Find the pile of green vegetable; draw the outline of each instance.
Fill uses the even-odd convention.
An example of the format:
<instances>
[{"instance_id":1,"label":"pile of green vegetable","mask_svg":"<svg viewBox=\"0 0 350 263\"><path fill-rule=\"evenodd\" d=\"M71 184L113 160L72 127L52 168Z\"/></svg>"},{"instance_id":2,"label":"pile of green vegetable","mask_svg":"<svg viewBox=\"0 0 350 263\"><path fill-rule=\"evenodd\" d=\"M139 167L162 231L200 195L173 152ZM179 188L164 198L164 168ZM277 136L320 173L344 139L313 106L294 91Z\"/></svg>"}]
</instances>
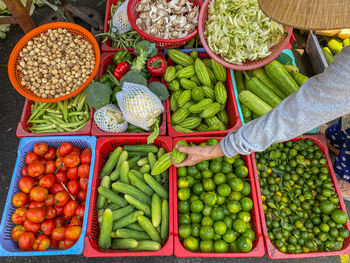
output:
<instances>
[{"instance_id":1,"label":"pile of green vegetable","mask_svg":"<svg viewBox=\"0 0 350 263\"><path fill-rule=\"evenodd\" d=\"M276 60L274 60L263 68L259 68L251 71L241 72L243 71L234 71L235 80L241 106L243 116L245 123L262 116L275 107L285 98L297 91L301 85L302 85L309 79L298 71L300 70L295 66L291 65L283 65Z\"/></svg>"},{"instance_id":2,"label":"pile of green vegetable","mask_svg":"<svg viewBox=\"0 0 350 263\"><path fill-rule=\"evenodd\" d=\"M164 162L171 153L165 153L164 147L159 148L154 145L126 145L122 148L118 147L112 152L100 173L101 182L98 188L98 198L96 204L98 211L98 220L100 223L100 232L98 242L99 249L108 249L149 250L155 251L159 250L163 244L167 241L169 232L169 209L168 200L169 196L168 189L168 171L169 165Z\"/></svg>"},{"instance_id":3,"label":"pile of green vegetable","mask_svg":"<svg viewBox=\"0 0 350 263\"><path fill-rule=\"evenodd\" d=\"M255 238L255 234L250 223L251 219L250 211L253 207L253 202L250 197L251 189L250 183L246 178L248 174L248 169L239 155L232 158L222 157L207 161L203 161L193 166L178 168L177 171L178 220L179 226L178 233L183 245L187 250L208 253L214 252L218 253L235 252L247 252L251 251ZM186 154L178 152L174 147L172 155L173 161L177 163L181 162L186 158ZM199 145L217 145L219 142L216 138L211 138L206 142ZM181 140L176 144L188 146L185 140Z\"/></svg>"},{"instance_id":4,"label":"pile of green vegetable","mask_svg":"<svg viewBox=\"0 0 350 263\"><path fill-rule=\"evenodd\" d=\"M337 37L333 37L331 38L327 37L323 37L320 41L320 43L322 47L322 51L325 57L328 64L329 66L334 60L334 56L338 54L344 47L349 45L349 38L342 39Z\"/></svg>"},{"instance_id":5,"label":"pile of green vegetable","mask_svg":"<svg viewBox=\"0 0 350 263\"><path fill-rule=\"evenodd\" d=\"M26 124L32 124L28 129L33 133L42 133L65 132L70 132L77 131L81 129L86 125L90 118L90 109L86 101L86 96L84 91L74 97L63 101L59 101L54 103L48 103L34 102L31 106L31 115Z\"/></svg>"},{"instance_id":6,"label":"pile of green vegetable","mask_svg":"<svg viewBox=\"0 0 350 263\"><path fill-rule=\"evenodd\" d=\"M169 58L177 65L168 67L163 78L168 84L168 88L171 94L170 98L171 122L173 128L177 131L183 133L200 132L222 130L226 130L229 120L227 113L225 109L227 100L227 93L225 83L227 78L226 69L215 61L211 59L207 59L201 60L198 56L198 52L195 50L188 55L178 50L172 49L168 51Z\"/></svg>"},{"instance_id":7,"label":"pile of green vegetable","mask_svg":"<svg viewBox=\"0 0 350 263\"><path fill-rule=\"evenodd\" d=\"M257 166L265 216L269 239L278 250L285 253L300 253L341 250L345 239L349 237L349 232L344 226L347 222L347 214L339 209L339 200L334 188L325 157L319 146L314 143L312 139L303 139L298 141L274 144L262 153L256 153Z\"/></svg>"}]
</instances>

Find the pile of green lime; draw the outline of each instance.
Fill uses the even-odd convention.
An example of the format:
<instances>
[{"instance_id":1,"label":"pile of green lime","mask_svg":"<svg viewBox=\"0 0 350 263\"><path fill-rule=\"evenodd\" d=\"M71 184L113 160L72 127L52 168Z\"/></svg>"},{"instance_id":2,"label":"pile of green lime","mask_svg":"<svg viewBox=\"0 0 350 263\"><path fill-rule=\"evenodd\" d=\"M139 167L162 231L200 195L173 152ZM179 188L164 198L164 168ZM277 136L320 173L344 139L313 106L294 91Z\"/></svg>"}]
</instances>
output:
<instances>
[{"instance_id":1,"label":"pile of green lime","mask_svg":"<svg viewBox=\"0 0 350 263\"><path fill-rule=\"evenodd\" d=\"M257 166L266 222L269 238L278 250L285 253L300 253L341 250L345 239L349 236L349 231L344 227L348 218L347 214L338 208L339 200L334 190L332 180L329 174L326 158L318 145L314 144L313 139L303 139L298 141L274 144L262 153L256 153Z\"/></svg>"},{"instance_id":2,"label":"pile of green lime","mask_svg":"<svg viewBox=\"0 0 350 263\"><path fill-rule=\"evenodd\" d=\"M184 246L187 250L207 253L214 252L218 253L233 252L249 252L255 239L255 234L251 227L251 216L249 212L253 206L253 201L249 196L251 192L251 187L246 178L248 174L248 170L240 156L236 156L232 158L218 158L208 161L204 161L194 166L179 168L177 170L178 202L178 217L179 227L178 232ZM219 142L216 138L211 138L206 142L199 145L217 145Z\"/></svg>"}]
</instances>

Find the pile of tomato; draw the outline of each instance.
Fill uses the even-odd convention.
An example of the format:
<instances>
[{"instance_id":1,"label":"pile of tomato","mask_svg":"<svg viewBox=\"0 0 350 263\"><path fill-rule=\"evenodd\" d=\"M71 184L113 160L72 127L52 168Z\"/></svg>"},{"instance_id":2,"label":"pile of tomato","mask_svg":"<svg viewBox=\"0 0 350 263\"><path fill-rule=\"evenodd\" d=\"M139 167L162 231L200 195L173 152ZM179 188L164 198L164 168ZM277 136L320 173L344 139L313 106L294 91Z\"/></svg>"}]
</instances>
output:
<instances>
[{"instance_id":1,"label":"pile of tomato","mask_svg":"<svg viewBox=\"0 0 350 263\"><path fill-rule=\"evenodd\" d=\"M44 251L50 247L53 248L67 249L73 246L79 238L82 231L82 224L84 216L85 201L87 192L91 158L91 149L87 148L83 150L81 148L74 146L69 142L65 142L56 149L43 142L35 143L32 151L27 153L24 160L25 164L20 172L22 176L18 183L20 191L13 196L12 203L17 208L12 215L12 222L17 225L12 229L11 236L13 240L19 244L19 248L26 251L31 250Z\"/></svg>"}]
</instances>

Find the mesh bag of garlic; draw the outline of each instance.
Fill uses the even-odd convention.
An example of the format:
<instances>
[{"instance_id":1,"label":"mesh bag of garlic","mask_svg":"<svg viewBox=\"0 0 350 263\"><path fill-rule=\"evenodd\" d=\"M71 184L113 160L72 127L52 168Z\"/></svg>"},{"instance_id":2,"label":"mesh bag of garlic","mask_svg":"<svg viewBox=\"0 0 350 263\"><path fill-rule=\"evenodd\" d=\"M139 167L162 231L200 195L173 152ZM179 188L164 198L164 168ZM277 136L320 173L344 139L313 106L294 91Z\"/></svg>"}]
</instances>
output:
<instances>
[{"instance_id":1,"label":"mesh bag of garlic","mask_svg":"<svg viewBox=\"0 0 350 263\"><path fill-rule=\"evenodd\" d=\"M127 13L127 8L129 1L130 0L126 0L117 10L114 14L113 17L113 26L112 30L114 31L118 31L119 34L123 34L130 31L132 28L132 27L129 21Z\"/></svg>"}]
</instances>

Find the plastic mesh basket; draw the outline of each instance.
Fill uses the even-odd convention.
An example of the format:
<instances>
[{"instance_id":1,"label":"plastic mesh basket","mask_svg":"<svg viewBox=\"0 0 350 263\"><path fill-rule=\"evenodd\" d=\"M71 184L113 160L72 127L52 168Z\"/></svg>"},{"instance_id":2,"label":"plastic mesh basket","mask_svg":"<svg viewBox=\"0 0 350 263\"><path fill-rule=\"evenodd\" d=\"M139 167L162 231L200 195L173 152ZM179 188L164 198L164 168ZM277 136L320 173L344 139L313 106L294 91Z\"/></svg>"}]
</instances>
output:
<instances>
[{"instance_id":1,"label":"plastic mesh basket","mask_svg":"<svg viewBox=\"0 0 350 263\"><path fill-rule=\"evenodd\" d=\"M281 252L273 245L268 236L268 232L266 224L265 215L261 196L261 192L259 183L256 183L256 189L261 219L262 227L262 231L265 242L268 257L272 259L279 259L300 258L321 257L341 255L345 255L350 253L350 237L346 238L342 249L338 251L320 252L313 252L296 254L286 253ZM314 143L318 145L325 156L327 160L327 164L334 187L334 189L340 201L338 207L346 213L347 211L342 197L340 191L335 173L332 164L328 151L326 142L323 136L319 135L304 135L303 139L312 139ZM258 182L258 178L255 154L253 154L252 157L253 161L254 177L256 182ZM350 224L348 219L345 229L350 230ZM298 141L303 138L297 137L299 138L292 139L291 141Z\"/></svg>"},{"instance_id":2,"label":"plastic mesh basket","mask_svg":"<svg viewBox=\"0 0 350 263\"><path fill-rule=\"evenodd\" d=\"M60 255L81 254L83 250L84 239L88 220L88 212L90 200L91 187L93 176L95 157L96 138L89 136L67 136L63 137L41 137L25 138L21 139L18 147L16 164L14 170L5 205L3 212L0 228L1 237L0 240L0 256L29 256ZM56 148L65 142L69 142L73 145L82 148L91 148L92 152L88 185L85 208L85 214L82 227L82 232L79 239L74 246L66 250L62 250L58 248L50 248L45 251L23 251L19 249L17 242L12 241L11 236L11 230L15 225L11 219L12 215L16 208L12 203L12 199L15 193L20 191L18 184L21 177L21 170L24 165L24 158L27 153L33 150L33 146L39 142L46 142L48 146L52 146Z\"/></svg>"},{"instance_id":3,"label":"plastic mesh basket","mask_svg":"<svg viewBox=\"0 0 350 263\"><path fill-rule=\"evenodd\" d=\"M96 205L98 194L97 190L100 185L101 178L100 180L99 174L107 160L109 153L119 146L141 144L146 144L147 140L147 136L134 137L136 136L120 136L112 138L110 137L99 138L97 142L96 153L96 164L93 178L91 196L91 200L88 219L88 223L85 240L84 249L84 257L125 257L158 256L171 256L173 253L173 198L174 193L172 189L173 173L172 169L169 170L169 238L159 251L138 251L134 252L126 250L115 250L111 249L105 250L98 248L97 242L99 235L98 212ZM172 151L172 138L159 136L155 141L154 144L159 147L163 147L166 152Z\"/></svg>"},{"instance_id":4,"label":"plastic mesh basket","mask_svg":"<svg viewBox=\"0 0 350 263\"><path fill-rule=\"evenodd\" d=\"M181 242L179 238L178 231L178 221L177 214L178 216L177 203L177 185L176 168L172 166L174 177L173 183L173 187L174 195L173 193L174 213L174 252L175 256L180 257L230 257L234 258L247 257L262 257L265 253L264 245L262 235L259 213L258 202L252 165L251 156L241 156L245 163L248 168L248 179L251 186L251 192L250 197L253 202L253 207L250 211L251 217L251 221L252 229L255 233L256 238L253 243L252 250L246 253L210 253L192 252L185 249ZM175 138L173 141L173 148L177 142L183 139L188 143L193 143L198 144L204 142L209 139L205 137L193 137L189 138ZM215 137L219 140L223 138Z\"/></svg>"}]
</instances>

